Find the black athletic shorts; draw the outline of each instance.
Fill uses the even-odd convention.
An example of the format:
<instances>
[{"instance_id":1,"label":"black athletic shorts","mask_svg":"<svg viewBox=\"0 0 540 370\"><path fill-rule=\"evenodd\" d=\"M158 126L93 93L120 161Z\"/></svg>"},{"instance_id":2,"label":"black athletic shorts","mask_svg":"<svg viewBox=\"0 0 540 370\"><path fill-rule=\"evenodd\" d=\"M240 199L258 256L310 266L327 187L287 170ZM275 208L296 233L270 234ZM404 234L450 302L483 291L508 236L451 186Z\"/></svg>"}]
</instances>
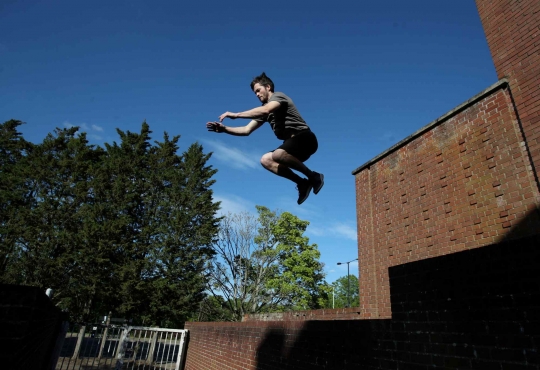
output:
<instances>
[{"instance_id":1,"label":"black athletic shorts","mask_svg":"<svg viewBox=\"0 0 540 370\"><path fill-rule=\"evenodd\" d=\"M310 156L316 152L318 148L318 142L316 137L314 133L310 130L302 130L297 133L292 137L285 140L282 145L276 149L283 149L289 154L295 157L302 162L303 162L310 158Z\"/></svg>"}]
</instances>

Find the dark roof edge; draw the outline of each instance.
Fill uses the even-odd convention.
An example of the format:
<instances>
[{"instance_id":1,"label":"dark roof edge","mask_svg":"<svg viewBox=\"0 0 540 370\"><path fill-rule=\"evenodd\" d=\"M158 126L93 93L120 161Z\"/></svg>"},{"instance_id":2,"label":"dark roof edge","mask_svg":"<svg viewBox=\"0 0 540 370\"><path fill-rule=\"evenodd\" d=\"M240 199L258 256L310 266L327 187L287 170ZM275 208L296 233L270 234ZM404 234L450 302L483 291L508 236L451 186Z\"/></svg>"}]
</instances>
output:
<instances>
[{"instance_id":1,"label":"dark roof edge","mask_svg":"<svg viewBox=\"0 0 540 370\"><path fill-rule=\"evenodd\" d=\"M367 167L378 161L394 151L400 148L420 136L426 132L474 104L485 97L489 95L498 89L503 88L508 84L508 80L505 77L481 92L435 120L399 142L375 157L354 170L351 175L355 175Z\"/></svg>"}]
</instances>

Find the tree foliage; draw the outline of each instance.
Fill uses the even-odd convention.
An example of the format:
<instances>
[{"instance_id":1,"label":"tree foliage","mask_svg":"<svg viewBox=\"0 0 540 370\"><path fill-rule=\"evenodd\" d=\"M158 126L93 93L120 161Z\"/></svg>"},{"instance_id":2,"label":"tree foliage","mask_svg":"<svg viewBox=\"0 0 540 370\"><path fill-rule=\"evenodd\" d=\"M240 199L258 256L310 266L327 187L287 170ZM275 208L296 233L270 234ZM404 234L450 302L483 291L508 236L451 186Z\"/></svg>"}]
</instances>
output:
<instances>
[{"instance_id":1,"label":"tree foliage","mask_svg":"<svg viewBox=\"0 0 540 370\"><path fill-rule=\"evenodd\" d=\"M324 288L323 264L319 262L320 254L316 244L309 244L309 239L303 235L309 223L287 212L279 214L262 206L257 206L258 216L248 213L230 214L221 220L218 237L213 246L216 255L210 267L210 289L215 297L222 297L232 315L232 320L241 320L242 316L249 313L271 312L288 310L321 308L327 298L327 292Z\"/></svg>"},{"instance_id":2,"label":"tree foliage","mask_svg":"<svg viewBox=\"0 0 540 370\"><path fill-rule=\"evenodd\" d=\"M331 292L328 302L326 305L328 308L332 308L334 303L334 308L341 308L348 307L349 301L350 299L350 307L360 307L359 298L359 282L358 278L354 275L350 274L349 276L346 275L339 278L330 286Z\"/></svg>"},{"instance_id":3,"label":"tree foliage","mask_svg":"<svg viewBox=\"0 0 540 370\"><path fill-rule=\"evenodd\" d=\"M11 272L8 267L17 259L16 236L14 229L19 229L24 225L17 225L18 220L16 217L18 211L27 207L31 198L24 183L26 177L24 172L28 169L22 164L25 160L26 156L32 147L31 143L27 142L17 130L17 127L23 123L17 120L10 120L0 126L0 276L7 276Z\"/></svg>"},{"instance_id":4,"label":"tree foliage","mask_svg":"<svg viewBox=\"0 0 540 370\"><path fill-rule=\"evenodd\" d=\"M0 281L55 289L54 299L59 306L69 311L73 319L86 320L109 311L150 324L178 325L197 310L206 286L205 263L214 254L211 245L216 235L219 219L215 216L220 204L213 202L211 186L216 171L206 164L210 157L197 142L178 156L178 136L171 138L165 133L163 140L152 145L149 126L144 121L140 133L118 131L120 142L98 147L89 144L84 133L78 133L77 128L57 129L39 144L29 144L16 129L22 122L13 120L0 125L0 226L1 260Z\"/></svg>"}]
</instances>

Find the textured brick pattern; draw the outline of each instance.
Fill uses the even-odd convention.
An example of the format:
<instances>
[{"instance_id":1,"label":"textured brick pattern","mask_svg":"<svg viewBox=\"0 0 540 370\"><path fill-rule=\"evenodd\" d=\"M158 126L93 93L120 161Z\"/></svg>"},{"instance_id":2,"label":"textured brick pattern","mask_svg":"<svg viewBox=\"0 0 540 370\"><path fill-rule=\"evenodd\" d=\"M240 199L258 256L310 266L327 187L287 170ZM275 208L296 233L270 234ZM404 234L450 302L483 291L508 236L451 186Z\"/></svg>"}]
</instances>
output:
<instances>
[{"instance_id":1,"label":"textured brick pattern","mask_svg":"<svg viewBox=\"0 0 540 370\"><path fill-rule=\"evenodd\" d=\"M257 369L257 350L266 332L278 328L283 329L288 328L291 333L297 332L303 325L303 321L289 322L263 322L235 323L186 323L185 328L189 330L189 342L185 370L199 370ZM294 336L290 335L289 340L293 341ZM276 356L280 357L282 353L276 353Z\"/></svg>"},{"instance_id":2,"label":"textured brick pattern","mask_svg":"<svg viewBox=\"0 0 540 370\"><path fill-rule=\"evenodd\" d=\"M510 234L509 241L490 246L423 260L390 268L389 278L392 295L393 319L359 320L289 320L290 316L283 316L284 321L268 321L262 314L258 323L254 315L249 322L237 323L187 323L186 327L190 332L186 370L238 369L247 370L263 370L286 369L292 370L401 369L429 370L434 368L447 370L464 369L487 369L491 370L516 369L540 369L539 345L540 329L540 270L537 265L540 258L540 236L517 240ZM314 317L320 317L315 310Z\"/></svg>"},{"instance_id":3,"label":"textured brick pattern","mask_svg":"<svg viewBox=\"0 0 540 370\"><path fill-rule=\"evenodd\" d=\"M389 318L391 314L388 274L388 267L492 244L500 240L540 203L538 188L524 141L513 107L507 85L502 83L441 119L361 170L356 175L360 272L361 306L363 317ZM538 217L527 218L528 225L520 225L520 233L513 233L518 237L540 232L540 222Z\"/></svg>"},{"instance_id":4,"label":"textured brick pattern","mask_svg":"<svg viewBox=\"0 0 540 370\"><path fill-rule=\"evenodd\" d=\"M261 321L295 321L318 320L357 320L362 318L360 309L357 307L350 307L352 308L328 309L312 310L277 313L258 314L246 315L243 318L242 322Z\"/></svg>"},{"instance_id":5,"label":"textured brick pattern","mask_svg":"<svg viewBox=\"0 0 540 370\"><path fill-rule=\"evenodd\" d=\"M59 309L55 307L46 295L40 289L33 287L0 284L0 367L4 369L33 370L46 369L50 360L61 322L66 319Z\"/></svg>"},{"instance_id":6,"label":"textured brick pattern","mask_svg":"<svg viewBox=\"0 0 540 370\"><path fill-rule=\"evenodd\" d=\"M363 318L379 317L378 313L379 305L377 304L379 291L377 278L380 274L378 270L378 266L375 252L373 246L375 242L374 238L374 224L375 220L373 216L372 192L373 186L372 179L369 171L363 171L358 174L355 179L356 192L357 218L357 228L359 248L359 275L362 278L359 279L360 299L361 314Z\"/></svg>"},{"instance_id":7,"label":"textured brick pattern","mask_svg":"<svg viewBox=\"0 0 540 370\"><path fill-rule=\"evenodd\" d=\"M429 365L449 369L538 369L540 364L538 336L540 332L540 250L540 237L536 236L487 247L390 268L390 275L392 298L392 331L382 345L386 348L388 358L395 358L396 352L411 365L416 364L421 370ZM514 235L509 235L509 239L513 239Z\"/></svg>"},{"instance_id":8,"label":"textured brick pattern","mask_svg":"<svg viewBox=\"0 0 540 370\"><path fill-rule=\"evenodd\" d=\"M508 77L515 102L537 174L540 172L540 1L536 0L476 0L477 6L494 63L499 78Z\"/></svg>"}]
</instances>

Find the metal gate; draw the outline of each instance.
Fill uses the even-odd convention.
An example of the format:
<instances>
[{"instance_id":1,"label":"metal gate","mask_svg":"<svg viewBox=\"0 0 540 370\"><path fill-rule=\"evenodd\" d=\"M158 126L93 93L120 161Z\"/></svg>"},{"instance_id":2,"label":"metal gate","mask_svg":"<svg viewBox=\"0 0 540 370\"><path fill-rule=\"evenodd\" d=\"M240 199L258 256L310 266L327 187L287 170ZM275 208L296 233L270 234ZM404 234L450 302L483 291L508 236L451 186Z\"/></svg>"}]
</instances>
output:
<instances>
[{"instance_id":1,"label":"metal gate","mask_svg":"<svg viewBox=\"0 0 540 370\"><path fill-rule=\"evenodd\" d=\"M77 327L67 331L56 365L56 370L132 369L149 370L180 370L183 365L188 330L129 326L125 327L110 325L89 325Z\"/></svg>"}]
</instances>

